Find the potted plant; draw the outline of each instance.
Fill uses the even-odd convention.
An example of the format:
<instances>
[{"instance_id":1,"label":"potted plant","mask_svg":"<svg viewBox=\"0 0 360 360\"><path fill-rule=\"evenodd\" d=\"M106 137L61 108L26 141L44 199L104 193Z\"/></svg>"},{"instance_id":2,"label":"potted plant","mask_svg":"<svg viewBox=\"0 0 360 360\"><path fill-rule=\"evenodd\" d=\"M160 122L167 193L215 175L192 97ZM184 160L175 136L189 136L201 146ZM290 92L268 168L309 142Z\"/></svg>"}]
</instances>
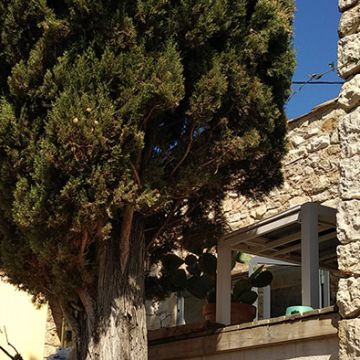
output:
<instances>
[{"instance_id":1,"label":"potted plant","mask_svg":"<svg viewBox=\"0 0 360 360\"><path fill-rule=\"evenodd\" d=\"M256 315L257 308L253 305L259 295L252 289L264 287L270 284L272 280L272 275L270 271L264 270L264 266L261 266L248 278L237 280L233 286L231 297L231 324L239 324L253 321ZM205 319L214 322L216 321L216 290L214 289L207 295L207 302L204 306L203 313Z\"/></svg>"},{"instance_id":2,"label":"potted plant","mask_svg":"<svg viewBox=\"0 0 360 360\"><path fill-rule=\"evenodd\" d=\"M167 254L162 260L162 276L156 279L154 278L149 279L152 289L156 288L158 292L177 292L186 290L195 297L206 300L203 310L203 314L206 320L215 322L216 318L216 274L217 260L216 256L207 252L197 256L190 254L184 260L174 254ZM272 275L270 271L266 270L261 265L250 277L236 281L232 290L231 319L231 324L238 324L251 321L256 317L256 307L252 305L256 300L258 296L257 292L253 291L253 288L257 288L264 287L270 284L272 280ZM236 262L244 262L242 254L240 252L233 260L233 267Z\"/></svg>"}]
</instances>

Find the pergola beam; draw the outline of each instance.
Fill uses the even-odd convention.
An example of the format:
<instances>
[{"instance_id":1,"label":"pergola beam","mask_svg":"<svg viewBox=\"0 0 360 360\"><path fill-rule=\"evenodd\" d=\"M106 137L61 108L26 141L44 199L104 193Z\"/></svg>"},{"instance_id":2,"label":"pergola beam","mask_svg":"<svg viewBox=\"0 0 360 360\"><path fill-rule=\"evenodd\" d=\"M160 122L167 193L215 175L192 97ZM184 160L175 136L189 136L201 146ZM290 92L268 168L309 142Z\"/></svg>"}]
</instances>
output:
<instances>
[{"instance_id":1,"label":"pergola beam","mask_svg":"<svg viewBox=\"0 0 360 360\"><path fill-rule=\"evenodd\" d=\"M297 233L286 236L281 238L277 240L269 241L266 245L261 251L262 252L275 248L282 245L285 245L294 241L299 240L300 242L301 238L301 232L297 232Z\"/></svg>"},{"instance_id":2,"label":"pergola beam","mask_svg":"<svg viewBox=\"0 0 360 360\"><path fill-rule=\"evenodd\" d=\"M272 250L277 254L275 255L281 255L289 253L294 251L299 250L302 248L301 242L301 238L299 242L299 243L283 249L278 250L274 249L269 249ZM334 238L334 233L330 233L319 237L318 238L319 243L324 242L332 238ZM264 255L266 256L270 254L265 253ZM335 236L336 238L336 233Z\"/></svg>"},{"instance_id":3,"label":"pergola beam","mask_svg":"<svg viewBox=\"0 0 360 360\"><path fill-rule=\"evenodd\" d=\"M286 245L297 240L301 243L301 231L298 232L281 238L277 240L273 240L273 241L269 240L267 244L260 250L260 254L264 254L269 250L273 250L277 252L279 251L274 248L284 245ZM321 225L323 226L319 226L318 231L323 231L333 227L333 225L329 226L330 225Z\"/></svg>"},{"instance_id":4,"label":"pergola beam","mask_svg":"<svg viewBox=\"0 0 360 360\"><path fill-rule=\"evenodd\" d=\"M243 231L244 232L231 234L224 238L229 246L234 249L238 245L240 244L256 238L262 237L266 234L277 229L299 222L299 213L297 212L290 215L279 219L272 222L263 224L263 225L259 224L256 228Z\"/></svg>"}]
</instances>

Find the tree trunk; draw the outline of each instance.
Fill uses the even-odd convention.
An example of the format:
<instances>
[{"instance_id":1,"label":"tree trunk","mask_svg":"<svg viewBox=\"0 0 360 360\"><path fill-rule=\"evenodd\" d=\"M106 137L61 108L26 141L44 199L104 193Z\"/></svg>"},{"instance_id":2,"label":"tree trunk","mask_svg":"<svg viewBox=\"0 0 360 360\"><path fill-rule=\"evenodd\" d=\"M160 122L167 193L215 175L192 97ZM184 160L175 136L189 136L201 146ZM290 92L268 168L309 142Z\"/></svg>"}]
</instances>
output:
<instances>
[{"instance_id":1,"label":"tree trunk","mask_svg":"<svg viewBox=\"0 0 360 360\"><path fill-rule=\"evenodd\" d=\"M87 290L79 290L79 296L85 310L79 317L77 348L77 359L82 360L147 360L147 339L146 318L144 302L144 241L143 224L140 219L134 217L130 241L130 250L128 262L125 269L121 272L119 241L114 238L101 244L98 253L98 275L96 300L90 297Z\"/></svg>"}]
</instances>

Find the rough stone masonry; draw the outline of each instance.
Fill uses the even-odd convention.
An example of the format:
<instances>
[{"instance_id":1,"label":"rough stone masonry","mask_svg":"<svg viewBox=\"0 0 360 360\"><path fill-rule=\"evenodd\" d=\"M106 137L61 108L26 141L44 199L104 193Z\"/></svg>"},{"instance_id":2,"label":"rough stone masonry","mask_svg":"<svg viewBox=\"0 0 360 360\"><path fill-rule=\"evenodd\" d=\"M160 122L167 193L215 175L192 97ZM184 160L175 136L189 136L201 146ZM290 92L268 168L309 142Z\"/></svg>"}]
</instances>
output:
<instances>
[{"instance_id":1,"label":"rough stone masonry","mask_svg":"<svg viewBox=\"0 0 360 360\"><path fill-rule=\"evenodd\" d=\"M360 359L360 0L339 0L339 7L342 14L339 27L338 60L338 71L345 81L340 93L339 104L344 111L344 115L339 120L340 158L339 164L340 168L339 197L338 216L337 220L338 226L338 237L341 244L338 248L338 255L339 269L342 273L342 278L339 282L337 301L342 319L339 323L339 360L351 360Z\"/></svg>"},{"instance_id":2,"label":"rough stone masonry","mask_svg":"<svg viewBox=\"0 0 360 360\"><path fill-rule=\"evenodd\" d=\"M289 122L287 139L288 145L288 152L283 161L282 166L284 178L284 184L274 189L267 195L260 198L250 198L233 193L228 193L223 205L223 210L232 232L263 219L276 215L297 205L301 205L307 202L316 202L334 208L338 208L339 196L338 192L339 182L339 160L340 156L339 133L339 120L346 114L345 110L339 108L338 99L334 99L316 107L309 113Z\"/></svg>"}]
</instances>

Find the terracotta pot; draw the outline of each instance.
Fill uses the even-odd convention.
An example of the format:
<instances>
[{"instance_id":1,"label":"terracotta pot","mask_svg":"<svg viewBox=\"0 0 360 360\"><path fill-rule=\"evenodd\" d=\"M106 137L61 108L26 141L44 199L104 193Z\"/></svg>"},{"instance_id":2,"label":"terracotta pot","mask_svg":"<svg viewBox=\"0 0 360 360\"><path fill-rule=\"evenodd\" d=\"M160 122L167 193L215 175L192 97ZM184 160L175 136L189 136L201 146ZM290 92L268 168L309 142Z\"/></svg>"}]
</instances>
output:
<instances>
[{"instance_id":1,"label":"terracotta pot","mask_svg":"<svg viewBox=\"0 0 360 360\"><path fill-rule=\"evenodd\" d=\"M231 303L231 324L239 324L253 321L256 315L256 307L252 305L240 303ZM216 322L216 304L212 303L203 305L203 315L205 319L212 322Z\"/></svg>"}]
</instances>

